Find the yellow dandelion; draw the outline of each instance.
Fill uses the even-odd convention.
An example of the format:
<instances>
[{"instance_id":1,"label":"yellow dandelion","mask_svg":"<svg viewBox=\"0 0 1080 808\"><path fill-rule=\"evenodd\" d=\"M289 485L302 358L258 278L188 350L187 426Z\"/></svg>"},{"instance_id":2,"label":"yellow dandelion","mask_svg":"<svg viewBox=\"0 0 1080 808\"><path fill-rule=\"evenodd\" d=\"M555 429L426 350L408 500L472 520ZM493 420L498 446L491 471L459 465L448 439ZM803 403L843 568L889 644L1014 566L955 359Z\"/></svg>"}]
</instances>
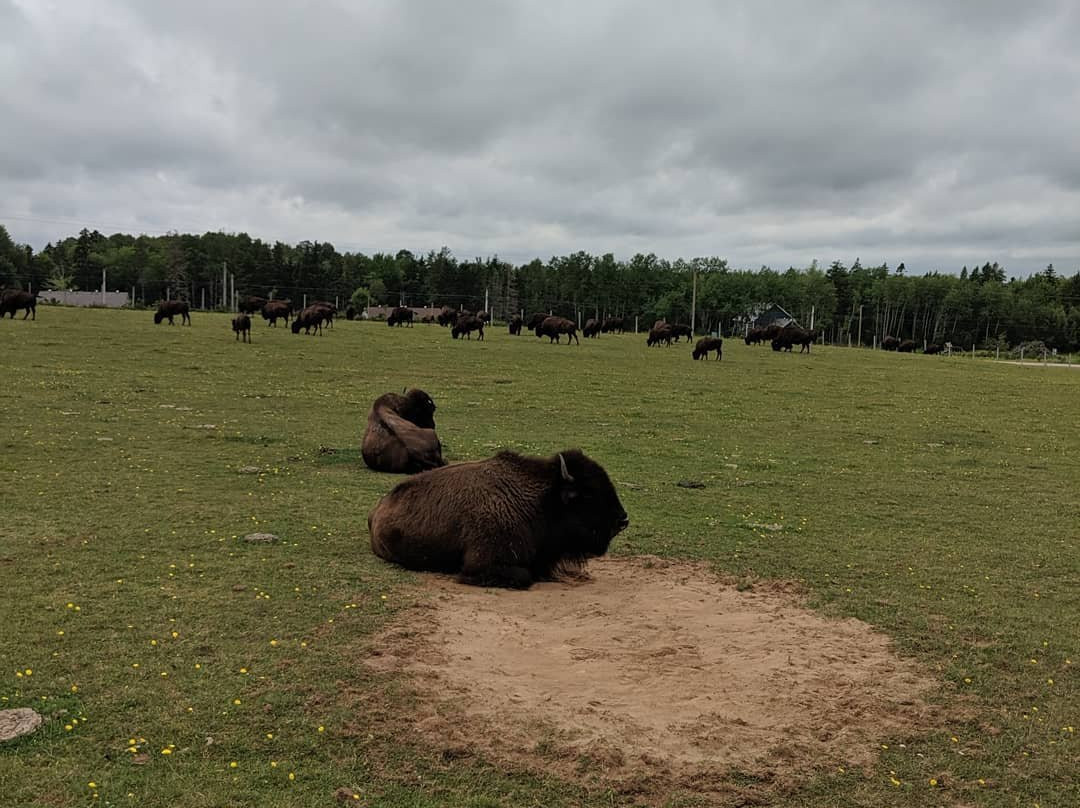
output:
<instances>
[{"instance_id":1,"label":"yellow dandelion","mask_svg":"<svg viewBox=\"0 0 1080 808\"><path fill-rule=\"evenodd\" d=\"M289 772L288 777L289 781L294 781L295 779L295 773L293 772Z\"/></svg>"},{"instance_id":2,"label":"yellow dandelion","mask_svg":"<svg viewBox=\"0 0 1080 808\"><path fill-rule=\"evenodd\" d=\"M278 765L279 764L275 761L271 760L270 762L270 766L275 769Z\"/></svg>"},{"instance_id":3,"label":"yellow dandelion","mask_svg":"<svg viewBox=\"0 0 1080 808\"><path fill-rule=\"evenodd\" d=\"M932 787L936 787L938 784L938 780L935 778L930 778L929 781L929 785Z\"/></svg>"},{"instance_id":4,"label":"yellow dandelion","mask_svg":"<svg viewBox=\"0 0 1080 808\"><path fill-rule=\"evenodd\" d=\"M201 664L196 662L194 666L196 670L202 669L201 668Z\"/></svg>"},{"instance_id":5,"label":"yellow dandelion","mask_svg":"<svg viewBox=\"0 0 1080 808\"><path fill-rule=\"evenodd\" d=\"M96 782L92 781L88 782L88 787L93 789L98 787L97 786Z\"/></svg>"},{"instance_id":6,"label":"yellow dandelion","mask_svg":"<svg viewBox=\"0 0 1080 808\"><path fill-rule=\"evenodd\" d=\"M278 646L278 642L275 638L270 640L270 645L274 647Z\"/></svg>"},{"instance_id":7,"label":"yellow dandelion","mask_svg":"<svg viewBox=\"0 0 1080 808\"><path fill-rule=\"evenodd\" d=\"M266 738L272 740L274 736L273 733L266 733Z\"/></svg>"},{"instance_id":8,"label":"yellow dandelion","mask_svg":"<svg viewBox=\"0 0 1080 808\"><path fill-rule=\"evenodd\" d=\"M238 671L242 674L247 674L248 672L247 668L241 667Z\"/></svg>"},{"instance_id":9,"label":"yellow dandelion","mask_svg":"<svg viewBox=\"0 0 1080 808\"><path fill-rule=\"evenodd\" d=\"M67 731L72 731L73 727L71 724L67 724L65 725L64 726L64 730Z\"/></svg>"},{"instance_id":10,"label":"yellow dandelion","mask_svg":"<svg viewBox=\"0 0 1080 808\"><path fill-rule=\"evenodd\" d=\"M234 761L230 761L229 767L233 769L238 768L238 762Z\"/></svg>"},{"instance_id":11,"label":"yellow dandelion","mask_svg":"<svg viewBox=\"0 0 1080 808\"><path fill-rule=\"evenodd\" d=\"M901 785L901 781L894 777L890 777L890 782L891 782L893 786L898 787Z\"/></svg>"},{"instance_id":12,"label":"yellow dandelion","mask_svg":"<svg viewBox=\"0 0 1080 808\"><path fill-rule=\"evenodd\" d=\"M325 731L325 727L321 725L320 725L317 730L319 733L323 733Z\"/></svg>"},{"instance_id":13,"label":"yellow dandelion","mask_svg":"<svg viewBox=\"0 0 1080 808\"><path fill-rule=\"evenodd\" d=\"M161 750L160 754L163 755L171 755L172 753L172 749L167 747Z\"/></svg>"},{"instance_id":14,"label":"yellow dandelion","mask_svg":"<svg viewBox=\"0 0 1080 808\"><path fill-rule=\"evenodd\" d=\"M73 684L72 686L71 684L70 690L73 694L74 693L78 692L78 686Z\"/></svg>"},{"instance_id":15,"label":"yellow dandelion","mask_svg":"<svg viewBox=\"0 0 1080 808\"><path fill-rule=\"evenodd\" d=\"M30 676L33 674L33 670L29 668L28 668L24 670L25 676Z\"/></svg>"},{"instance_id":16,"label":"yellow dandelion","mask_svg":"<svg viewBox=\"0 0 1080 808\"><path fill-rule=\"evenodd\" d=\"M242 703L240 699L234 699L233 702L234 705L239 705Z\"/></svg>"}]
</instances>

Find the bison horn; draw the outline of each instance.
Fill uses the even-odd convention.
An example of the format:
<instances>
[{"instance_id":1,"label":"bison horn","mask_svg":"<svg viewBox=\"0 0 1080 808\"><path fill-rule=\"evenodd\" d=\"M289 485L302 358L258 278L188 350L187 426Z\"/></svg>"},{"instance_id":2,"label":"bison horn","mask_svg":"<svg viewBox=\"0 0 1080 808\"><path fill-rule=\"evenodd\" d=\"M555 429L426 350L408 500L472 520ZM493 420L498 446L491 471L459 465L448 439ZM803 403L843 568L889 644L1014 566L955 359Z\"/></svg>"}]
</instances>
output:
<instances>
[{"instance_id":1,"label":"bison horn","mask_svg":"<svg viewBox=\"0 0 1080 808\"><path fill-rule=\"evenodd\" d=\"M558 455L561 468L561 475L565 482L569 483L573 483L574 479L569 472L563 455L561 453Z\"/></svg>"}]
</instances>

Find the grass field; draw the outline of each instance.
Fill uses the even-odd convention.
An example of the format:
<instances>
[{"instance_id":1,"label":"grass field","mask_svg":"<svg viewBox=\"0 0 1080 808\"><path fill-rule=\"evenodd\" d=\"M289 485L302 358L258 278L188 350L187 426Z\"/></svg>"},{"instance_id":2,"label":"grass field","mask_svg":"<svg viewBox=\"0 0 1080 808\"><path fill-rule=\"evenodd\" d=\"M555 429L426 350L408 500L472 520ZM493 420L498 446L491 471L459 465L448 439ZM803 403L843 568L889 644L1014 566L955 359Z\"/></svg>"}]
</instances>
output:
<instances>
[{"instance_id":1,"label":"grass field","mask_svg":"<svg viewBox=\"0 0 1080 808\"><path fill-rule=\"evenodd\" d=\"M0 642L0 707L33 706L54 720L29 738L0 746L0 805L327 806L342 787L370 806L633 805L634 797L489 765L480 759L445 760L403 731L410 700L401 683L374 675L357 662L367 638L417 595L416 578L371 557L365 515L398 478L368 472L357 451L369 404L380 393L417 385L432 394L448 460L480 459L503 447L544 455L577 445L606 466L632 519L612 552L702 559L739 578L797 579L823 614L861 618L887 634L941 683L930 697L940 715L939 730L915 738L882 737L879 762L872 771L824 769L775 803L804 806L1074 806L1080 802L1080 372L836 348L789 356L728 341L723 362L691 362L689 346L646 350L643 336L605 336L568 349L492 327L485 342L452 341L445 329L341 322L319 339L256 323L252 346L234 342L226 315L193 314L193 327L153 326L150 313L39 307L37 322L0 322L0 572L3 591ZM250 545L237 538L258 529L283 537L279 545ZM670 805L694 805L693 794L672 794ZM704 481L701 491L674 486L682 478Z\"/></svg>"}]
</instances>

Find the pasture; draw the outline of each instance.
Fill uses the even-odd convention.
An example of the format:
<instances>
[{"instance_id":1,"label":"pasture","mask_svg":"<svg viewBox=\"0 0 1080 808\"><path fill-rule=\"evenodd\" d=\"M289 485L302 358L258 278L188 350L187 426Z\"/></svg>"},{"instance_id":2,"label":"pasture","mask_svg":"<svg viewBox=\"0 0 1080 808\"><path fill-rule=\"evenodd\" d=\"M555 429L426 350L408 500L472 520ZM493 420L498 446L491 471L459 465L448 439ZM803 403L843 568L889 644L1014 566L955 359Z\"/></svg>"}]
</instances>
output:
<instances>
[{"instance_id":1,"label":"pasture","mask_svg":"<svg viewBox=\"0 0 1080 808\"><path fill-rule=\"evenodd\" d=\"M1080 372L837 348L791 355L726 340L723 361L692 362L690 344L646 349L644 335L606 335L570 348L491 326L484 342L451 339L447 329L339 321L320 338L253 321L251 345L235 342L228 315L194 312L192 327L153 325L152 313L41 307L36 322L0 322L0 574L3 586L0 707L34 706L48 718L38 733L0 746L0 802L12 806L329 806L695 805L699 804L1067 806L1080 802L1080 382ZM819 618L864 620L931 684L918 731L899 733L886 721L850 757L826 755L793 776L780 755L757 767L733 765L708 784L670 778L632 788L605 775L612 762L542 741L513 755L438 743L416 727L425 679L368 665L371 656L411 642L409 623L441 590L372 556L368 546L367 512L401 478L368 471L358 454L366 413L376 395L420 386L435 398L437 428L449 462L486 457L502 447L542 455L577 446L606 467L631 520L611 546L614 556L657 556L716 571L727 593L790 590ZM244 543L254 530L277 534L278 544Z\"/></svg>"}]
</instances>

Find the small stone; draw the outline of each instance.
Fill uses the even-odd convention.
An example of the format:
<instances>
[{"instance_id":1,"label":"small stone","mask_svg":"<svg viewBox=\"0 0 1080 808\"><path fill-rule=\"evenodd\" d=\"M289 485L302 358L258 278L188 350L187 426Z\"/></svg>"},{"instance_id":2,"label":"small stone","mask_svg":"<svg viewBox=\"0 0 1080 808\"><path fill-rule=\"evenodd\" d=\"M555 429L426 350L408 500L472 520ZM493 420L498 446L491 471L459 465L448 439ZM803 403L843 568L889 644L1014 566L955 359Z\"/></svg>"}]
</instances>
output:
<instances>
[{"instance_id":1,"label":"small stone","mask_svg":"<svg viewBox=\"0 0 1080 808\"><path fill-rule=\"evenodd\" d=\"M864 444L869 445L875 445L879 444L879 440L874 440L870 439L872 440L863 440Z\"/></svg>"},{"instance_id":2,"label":"small stone","mask_svg":"<svg viewBox=\"0 0 1080 808\"><path fill-rule=\"evenodd\" d=\"M706 487L703 482L691 480L680 480L675 484L679 487L691 489L703 489Z\"/></svg>"},{"instance_id":3,"label":"small stone","mask_svg":"<svg viewBox=\"0 0 1080 808\"><path fill-rule=\"evenodd\" d=\"M236 584L232 586L232 592L241 592L246 591L247 587L242 584Z\"/></svg>"},{"instance_id":4,"label":"small stone","mask_svg":"<svg viewBox=\"0 0 1080 808\"><path fill-rule=\"evenodd\" d=\"M275 543L279 541L279 537L273 534L258 532L256 533L248 534L244 536L244 541L251 543Z\"/></svg>"},{"instance_id":5,"label":"small stone","mask_svg":"<svg viewBox=\"0 0 1080 808\"><path fill-rule=\"evenodd\" d=\"M238 469L238 473L243 474L257 474L261 472L261 468L257 466L243 466Z\"/></svg>"},{"instance_id":6,"label":"small stone","mask_svg":"<svg viewBox=\"0 0 1080 808\"><path fill-rule=\"evenodd\" d=\"M31 708L16 708L12 709L0 710L0 741L6 741L30 734L37 730L43 722L42 716Z\"/></svg>"}]
</instances>

